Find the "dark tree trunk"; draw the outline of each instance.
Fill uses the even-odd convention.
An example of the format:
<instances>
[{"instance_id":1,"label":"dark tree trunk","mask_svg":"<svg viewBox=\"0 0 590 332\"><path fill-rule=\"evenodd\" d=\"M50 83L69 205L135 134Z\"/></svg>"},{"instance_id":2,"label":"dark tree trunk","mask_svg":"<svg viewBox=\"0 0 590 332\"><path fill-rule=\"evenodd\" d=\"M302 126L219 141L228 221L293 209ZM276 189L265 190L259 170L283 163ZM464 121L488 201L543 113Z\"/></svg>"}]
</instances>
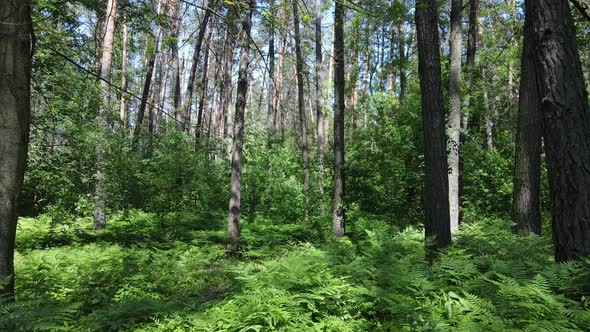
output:
<instances>
[{"instance_id":1,"label":"dark tree trunk","mask_svg":"<svg viewBox=\"0 0 590 332\"><path fill-rule=\"evenodd\" d=\"M478 22L479 0L469 0L469 23L467 43L467 51L465 67L467 88L467 93L464 100L462 122L462 126L463 132L467 130L469 120L470 104L472 88L472 79L475 63L475 59L477 48L478 26Z\"/></svg>"},{"instance_id":2,"label":"dark tree trunk","mask_svg":"<svg viewBox=\"0 0 590 332\"><path fill-rule=\"evenodd\" d=\"M425 220L425 234L430 243L429 249L437 249L449 245L451 241L448 190L448 167L445 142L444 113L441 85L440 44L439 39L438 14L435 0L423 0L416 3L415 15L418 47L419 68L423 121L425 172L424 190Z\"/></svg>"},{"instance_id":3,"label":"dark tree trunk","mask_svg":"<svg viewBox=\"0 0 590 332\"><path fill-rule=\"evenodd\" d=\"M292 0L293 8L294 32L296 60L296 75L298 98L299 122L302 158L304 170L304 188L306 195L306 200L310 185L310 175L308 149L307 125L304 101L303 78L303 67L304 61L301 48L301 37L299 24L298 5L298 0ZM306 205L306 215L307 213L307 203Z\"/></svg>"},{"instance_id":4,"label":"dark tree trunk","mask_svg":"<svg viewBox=\"0 0 590 332\"><path fill-rule=\"evenodd\" d=\"M269 67L268 96L269 96L268 101L267 129L269 142L273 141L276 134L276 113L275 104L276 106L275 97L276 99L275 90L276 86L275 75L275 36L274 25L275 24L271 23L269 29L270 29L269 34L268 59ZM274 0L271 0L270 5L273 11L274 9Z\"/></svg>"},{"instance_id":5,"label":"dark tree trunk","mask_svg":"<svg viewBox=\"0 0 590 332\"><path fill-rule=\"evenodd\" d=\"M143 125L145 114L146 109L150 94L150 89L152 81L155 64L156 56L155 50L150 56L147 64L146 73L142 95L139 107L137 113L137 119L134 130L133 141L133 145L137 146L141 132L141 129Z\"/></svg>"},{"instance_id":6,"label":"dark tree trunk","mask_svg":"<svg viewBox=\"0 0 590 332\"><path fill-rule=\"evenodd\" d=\"M247 8L242 8L242 30L240 36L241 47L240 52L240 60L234 122L231 164L230 197L229 205L228 234L229 239L228 252L233 255L239 253L240 224L241 175L242 163L242 153L244 129L244 116L247 98L248 82L249 48L250 41L249 37L252 23L252 10L254 7L254 0L245 1Z\"/></svg>"},{"instance_id":7,"label":"dark tree trunk","mask_svg":"<svg viewBox=\"0 0 590 332\"><path fill-rule=\"evenodd\" d=\"M400 84L399 89L399 103L402 107L404 105L406 84L406 80L405 65L406 61L405 56L405 49L406 43L405 30L404 25L405 23L402 19L398 26L398 49L399 55L398 67Z\"/></svg>"},{"instance_id":8,"label":"dark tree trunk","mask_svg":"<svg viewBox=\"0 0 590 332\"><path fill-rule=\"evenodd\" d=\"M526 13L531 16L534 34L535 52L535 69L542 107L542 116L551 202L553 236L556 261L565 261L590 255L590 111L576 41L576 34L568 3L561 0L525 0Z\"/></svg>"},{"instance_id":9,"label":"dark tree trunk","mask_svg":"<svg viewBox=\"0 0 590 332\"><path fill-rule=\"evenodd\" d=\"M316 0L315 8L316 12L315 23L315 103L317 122L316 133L318 144L318 150L319 172L318 184L320 193L324 193L324 159L326 140L323 134L324 118L322 100L322 91L321 87L322 77L321 73L322 61L322 33L321 29L322 19L321 0Z\"/></svg>"},{"instance_id":10,"label":"dark tree trunk","mask_svg":"<svg viewBox=\"0 0 590 332\"><path fill-rule=\"evenodd\" d=\"M334 172L332 218L332 229L334 236L338 238L344 236L345 232L344 187L345 176L344 171L344 119L345 103L344 44L344 36L343 32L344 20L344 7L341 1L335 0L334 35L334 98L335 102L334 111Z\"/></svg>"},{"instance_id":11,"label":"dark tree trunk","mask_svg":"<svg viewBox=\"0 0 590 332\"><path fill-rule=\"evenodd\" d=\"M198 147L202 130L204 104L208 93L208 80L209 62L210 52L211 54L210 45L212 31L210 30L208 34L206 46L208 47L204 55L202 76L201 85L201 95L198 106L197 125L195 131L195 148Z\"/></svg>"},{"instance_id":12,"label":"dark tree trunk","mask_svg":"<svg viewBox=\"0 0 590 332\"><path fill-rule=\"evenodd\" d=\"M450 52L449 79L449 89L450 111L448 117L448 132L449 136L448 140L449 186L450 224L452 234L457 233L459 226L459 161L461 118L461 62L462 40L462 30L461 26L462 18L462 0L452 0L451 5L451 13Z\"/></svg>"},{"instance_id":13,"label":"dark tree trunk","mask_svg":"<svg viewBox=\"0 0 590 332\"><path fill-rule=\"evenodd\" d=\"M14 252L17 223L17 203L24 176L29 139L30 117L31 110L30 97L31 55L31 37L32 33L31 16L31 3L27 0L3 0L0 4L0 16L3 24L0 24L0 47L3 59L0 63L0 92L2 125L0 125L0 204L0 259L0 299L12 300L14 296Z\"/></svg>"},{"instance_id":14,"label":"dark tree trunk","mask_svg":"<svg viewBox=\"0 0 590 332\"><path fill-rule=\"evenodd\" d=\"M179 55L178 42L177 40L179 35L181 22L180 13L180 8L181 0L172 0L170 7L170 15L172 22L172 26L170 36L173 40L170 51L172 68L171 69L172 74L171 81L171 89L174 111L179 110L181 99L181 89L180 72Z\"/></svg>"},{"instance_id":15,"label":"dark tree trunk","mask_svg":"<svg viewBox=\"0 0 590 332\"><path fill-rule=\"evenodd\" d=\"M534 34L530 15L526 15L524 25L523 52L521 58L521 76L519 98L519 110L517 122L517 130L515 146L515 163L514 170L512 218L515 232L522 234L541 234L540 187L541 145L542 125L540 117L541 106L540 99L538 94L534 66L535 49L533 40Z\"/></svg>"},{"instance_id":16,"label":"dark tree trunk","mask_svg":"<svg viewBox=\"0 0 590 332\"><path fill-rule=\"evenodd\" d=\"M218 123L218 136L228 136L227 119L232 92L232 69L234 61L234 49L236 41L236 36L238 32L235 27L236 25L235 21L237 17L236 11L231 9L231 4L226 19L226 29L224 38L223 55L223 66L221 76L221 82L219 86L220 107Z\"/></svg>"}]
</instances>

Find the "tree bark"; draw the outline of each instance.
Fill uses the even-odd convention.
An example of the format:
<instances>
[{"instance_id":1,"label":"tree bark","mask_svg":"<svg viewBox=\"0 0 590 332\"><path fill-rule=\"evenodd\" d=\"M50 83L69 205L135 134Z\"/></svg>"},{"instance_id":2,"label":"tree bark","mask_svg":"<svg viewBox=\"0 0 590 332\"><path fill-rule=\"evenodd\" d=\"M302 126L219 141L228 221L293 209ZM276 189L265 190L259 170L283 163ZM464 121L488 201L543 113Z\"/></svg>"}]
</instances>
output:
<instances>
[{"instance_id":1,"label":"tree bark","mask_svg":"<svg viewBox=\"0 0 590 332\"><path fill-rule=\"evenodd\" d=\"M321 28L322 20L322 5L321 0L316 0L315 7L316 14L315 21L315 103L317 122L316 133L318 144L318 154L319 170L318 185L320 193L324 194L324 159L326 140L323 134L324 132L323 127L324 118L322 100L322 91L321 87L322 77L321 73L322 67L322 32Z\"/></svg>"},{"instance_id":2,"label":"tree bark","mask_svg":"<svg viewBox=\"0 0 590 332\"><path fill-rule=\"evenodd\" d=\"M523 52L521 58L521 77L519 91L519 111L517 121L517 129L515 147L515 157L513 191L513 200L512 213L513 229L516 233L541 235L540 187L541 157L541 146L542 124L540 116L541 106L536 84L537 80L534 68L535 49L533 40L534 34L530 15L526 15L524 25Z\"/></svg>"},{"instance_id":3,"label":"tree bark","mask_svg":"<svg viewBox=\"0 0 590 332\"><path fill-rule=\"evenodd\" d=\"M418 47L419 71L421 92L424 144L425 174L424 188L425 192L424 202L425 208L425 234L428 241L432 240L429 244L429 249L434 250L450 245L451 240L448 189L448 167L445 142L444 113L441 85L440 47L439 38L438 15L435 0L423 0L416 3L415 16Z\"/></svg>"},{"instance_id":4,"label":"tree bark","mask_svg":"<svg viewBox=\"0 0 590 332\"><path fill-rule=\"evenodd\" d=\"M0 255L0 299L6 299L10 301L14 298L14 252L17 222L17 203L24 177L29 140L30 120L31 115L30 88L32 45L31 2L27 0L7 0L0 2L0 36L0 47L4 61L0 61L0 98L2 125L0 125Z\"/></svg>"},{"instance_id":5,"label":"tree bark","mask_svg":"<svg viewBox=\"0 0 590 332\"><path fill-rule=\"evenodd\" d=\"M99 108L98 117L99 130L95 152L96 156L95 175L95 186L94 207L93 230L102 230L106 225L106 218L105 214L106 198L105 160L105 144L103 135L104 131L108 130L108 119L110 95L109 83L111 80L111 73L114 45L114 38L116 14L117 0L108 0L107 4L105 22L105 29L99 75L102 79L100 81L100 91L101 95L104 99Z\"/></svg>"},{"instance_id":6,"label":"tree bark","mask_svg":"<svg viewBox=\"0 0 590 332\"><path fill-rule=\"evenodd\" d=\"M344 154L344 121L345 101L344 46L344 35L343 31L344 23L344 7L341 1L335 0L334 33L334 98L335 102L334 111L334 168L332 218L332 230L335 237L338 238L345 235L345 225L344 192L345 175L344 170L345 157Z\"/></svg>"},{"instance_id":7,"label":"tree bark","mask_svg":"<svg viewBox=\"0 0 590 332\"><path fill-rule=\"evenodd\" d=\"M399 102L400 106L404 105L405 98L406 82L406 78L405 65L406 61L405 50L406 42L404 22L402 19L398 26L398 48L399 56L398 66L400 83L399 92Z\"/></svg>"},{"instance_id":8,"label":"tree bark","mask_svg":"<svg viewBox=\"0 0 590 332\"><path fill-rule=\"evenodd\" d=\"M227 248L229 254L236 255L239 251L240 229L240 211L241 189L242 149L243 145L244 125L244 117L248 86L249 45L250 41L249 36L252 23L252 10L254 7L254 0L249 0L244 3L247 7L242 9L242 30L240 36L241 47L240 50L240 59L237 94L236 100L231 163L230 197L229 206L228 231L229 242Z\"/></svg>"},{"instance_id":9,"label":"tree bark","mask_svg":"<svg viewBox=\"0 0 590 332\"><path fill-rule=\"evenodd\" d=\"M459 227L459 162L461 119L461 62L462 40L462 30L461 26L462 16L462 0L452 0L451 5L451 11L450 54L449 77L449 89L450 111L448 117L448 143L449 183L450 226L452 235L456 233Z\"/></svg>"},{"instance_id":10,"label":"tree bark","mask_svg":"<svg viewBox=\"0 0 590 332\"><path fill-rule=\"evenodd\" d=\"M223 55L223 67L221 77L222 75L221 83L219 87L220 103L221 106L218 119L219 129L218 136L228 136L227 119L232 92L232 69L234 61L234 47L236 42L235 37L238 33L235 27L235 21L237 17L235 10L229 10L226 20L226 29L224 38Z\"/></svg>"},{"instance_id":11,"label":"tree bark","mask_svg":"<svg viewBox=\"0 0 590 332\"><path fill-rule=\"evenodd\" d=\"M204 104L208 93L208 83L209 59L211 51L210 48L210 44L212 33L211 29L208 34L206 46L206 51L204 55L202 75L201 86L201 95L198 106L197 123L195 131L195 148L198 147L202 130Z\"/></svg>"},{"instance_id":12,"label":"tree bark","mask_svg":"<svg viewBox=\"0 0 590 332\"><path fill-rule=\"evenodd\" d=\"M294 35L296 59L296 76L298 96L299 124L301 149L304 172L304 188L306 195L306 201L310 186L310 175L309 164L308 147L307 128L306 113L304 104L303 77L303 67L304 61L301 48L301 37L299 24L298 5L298 0L292 0L293 10ZM306 215L307 213L307 203L306 205Z\"/></svg>"},{"instance_id":13,"label":"tree bark","mask_svg":"<svg viewBox=\"0 0 590 332\"><path fill-rule=\"evenodd\" d=\"M181 100L181 92L180 69L179 57L178 38L180 30L181 20L180 16L181 0L171 0L169 13L172 21L172 26L170 34L172 40L170 52L171 70L172 74L171 79L171 90L173 105L175 112L179 109Z\"/></svg>"},{"instance_id":14,"label":"tree bark","mask_svg":"<svg viewBox=\"0 0 590 332\"><path fill-rule=\"evenodd\" d=\"M268 104L267 125L267 130L269 142L273 141L276 134L276 111L275 107L276 103L275 99L276 97L275 88L276 90L275 71L275 37L274 24L270 23L269 31L268 59L269 67L268 94L269 96ZM274 0L271 0L270 3L271 10L274 10Z\"/></svg>"},{"instance_id":15,"label":"tree bark","mask_svg":"<svg viewBox=\"0 0 590 332\"><path fill-rule=\"evenodd\" d=\"M560 0L525 0L526 13L532 17L535 48L535 69L542 107L542 116L551 203L553 238L555 250L556 261L565 261L590 255L590 167L590 109L577 46L575 28L567 2Z\"/></svg>"},{"instance_id":16,"label":"tree bark","mask_svg":"<svg viewBox=\"0 0 590 332\"><path fill-rule=\"evenodd\" d=\"M127 119L127 105L126 105L128 97L126 93L128 87L127 84L128 58L128 26L126 20L126 14L123 17L122 47L122 51L121 82L121 89L122 89L120 101L120 123L122 127L126 127L128 122Z\"/></svg>"},{"instance_id":17,"label":"tree bark","mask_svg":"<svg viewBox=\"0 0 590 332\"><path fill-rule=\"evenodd\" d=\"M464 99L462 122L462 127L463 131L466 131L468 127L469 117L472 86L472 79L475 62L476 50L477 52L478 22L479 0L469 0L469 23L467 45L467 51L465 68L467 88L467 93Z\"/></svg>"}]
</instances>

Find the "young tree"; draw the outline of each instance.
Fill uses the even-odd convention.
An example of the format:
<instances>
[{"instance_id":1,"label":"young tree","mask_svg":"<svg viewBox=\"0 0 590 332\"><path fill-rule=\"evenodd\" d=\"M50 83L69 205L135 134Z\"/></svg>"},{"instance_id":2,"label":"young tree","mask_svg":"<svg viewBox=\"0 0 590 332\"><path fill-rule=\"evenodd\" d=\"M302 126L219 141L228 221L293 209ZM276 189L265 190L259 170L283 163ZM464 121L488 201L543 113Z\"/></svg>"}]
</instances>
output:
<instances>
[{"instance_id":1,"label":"young tree","mask_svg":"<svg viewBox=\"0 0 590 332\"><path fill-rule=\"evenodd\" d=\"M343 206L344 200L344 175L344 120L345 100L344 57L344 35L343 31L344 21L344 7L341 1L335 0L334 25L334 98L335 102L334 109L334 173L333 188L332 221L332 229L335 237L342 237L345 233L345 210Z\"/></svg>"},{"instance_id":2,"label":"young tree","mask_svg":"<svg viewBox=\"0 0 590 332\"><path fill-rule=\"evenodd\" d=\"M590 110L577 47L575 29L567 1L555 0L525 0L526 14L531 16L534 33L533 38L535 49L535 67L536 80L542 105L542 116L551 201L553 237L555 248L555 257L557 261L576 259L590 255L590 167Z\"/></svg>"},{"instance_id":3,"label":"young tree","mask_svg":"<svg viewBox=\"0 0 590 332\"><path fill-rule=\"evenodd\" d=\"M535 48L533 40L534 34L531 15L526 15L524 25L523 52L521 58L521 76L519 92L519 111L517 121L517 130L515 146L515 155L512 218L515 232L523 234L541 234L540 189L541 154L541 145L542 125L540 117L541 102L537 89L537 80L534 67Z\"/></svg>"},{"instance_id":4,"label":"young tree","mask_svg":"<svg viewBox=\"0 0 590 332\"><path fill-rule=\"evenodd\" d=\"M449 188L450 224L452 234L457 232L459 224L459 163L461 112L461 67L462 33L461 25L462 17L462 0L451 0L451 12L450 19L451 23L450 40L449 90L450 110L448 117L448 138Z\"/></svg>"},{"instance_id":5,"label":"young tree","mask_svg":"<svg viewBox=\"0 0 590 332\"><path fill-rule=\"evenodd\" d=\"M0 274L0 299L5 297L10 300L14 298L14 253L17 222L17 202L23 181L28 149L31 105L30 98L31 54L32 49L31 44L32 29L31 20L31 2L27 0L5 0L0 3L0 36L0 48L3 52L0 64L0 98L2 125L0 125Z\"/></svg>"},{"instance_id":6,"label":"young tree","mask_svg":"<svg viewBox=\"0 0 590 332\"><path fill-rule=\"evenodd\" d=\"M299 23L298 4L298 0L292 0L293 10L294 33L296 62L296 74L298 98L299 121L300 137L301 149L304 171L304 189L306 194L306 198L310 187L310 175L308 149L307 125L304 102L303 77L303 69L304 61L301 48L301 37ZM306 207L306 215L307 213L307 205Z\"/></svg>"},{"instance_id":7,"label":"young tree","mask_svg":"<svg viewBox=\"0 0 590 332\"><path fill-rule=\"evenodd\" d=\"M240 48L238 82L233 133L233 139L231 161L230 198L229 204L228 235L230 241L227 248L229 253L236 255L239 251L240 227L241 174L242 166L242 153L244 129L244 116L247 99L248 83L249 52L250 46L250 34L252 23L252 12L255 3L254 0L249 0L243 3L246 8L242 8L242 28L240 32ZM238 2L237 4L230 5L230 11L236 11L235 6L242 4Z\"/></svg>"},{"instance_id":8,"label":"young tree","mask_svg":"<svg viewBox=\"0 0 590 332\"><path fill-rule=\"evenodd\" d=\"M117 0L107 0L105 23L105 31L103 39L99 76L101 78L100 83L100 93L103 100L99 108L98 117L99 131L107 131L109 126L108 119L110 95L109 83L111 80L111 70L113 58L115 24L117 5ZM99 142L96 145L96 157L94 211L93 226L94 231L103 229L106 225L105 207L106 203L105 155L104 142ZM103 140L99 132L98 139Z\"/></svg>"},{"instance_id":9,"label":"young tree","mask_svg":"<svg viewBox=\"0 0 590 332\"><path fill-rule=\"evenodd\" d=\"M451 240L448 189L448 166L446 154L443 99L442 100L441 81L440 49L437 5L435 0L418 0L416 4L415 15L417 38L422 109L424 144L425 178L424 185L425 195L424 199L425 211L425 234L427 239L434 238L430 249L436 249L444 247L450 244Z\"/></svg>"}]
</instances>

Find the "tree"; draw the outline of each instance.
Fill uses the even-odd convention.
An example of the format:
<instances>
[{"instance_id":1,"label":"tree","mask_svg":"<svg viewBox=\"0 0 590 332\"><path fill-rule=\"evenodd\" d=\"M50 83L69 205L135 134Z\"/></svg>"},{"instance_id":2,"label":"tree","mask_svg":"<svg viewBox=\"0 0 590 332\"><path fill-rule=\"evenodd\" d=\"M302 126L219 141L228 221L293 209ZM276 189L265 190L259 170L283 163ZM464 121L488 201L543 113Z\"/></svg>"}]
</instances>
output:
<instances>
[{"instance_id":1,"label":"tree","mask_svg":"<svg viewBox=\"0 0 590 332\"><path fill-rule=\"evenodd\" d=\"M344 236L345 232L345 210L343 205L344 201L344 161L344 121L345 99L344 58L344 35L343 31L344 21L344 6L339 0L335 0L334 25L334 98L335 102L334 109L334 169L333 192L332 217L332 228L334 236L338 238Z\"/></svg>"},{"instance_id":2,"label":"tree","mask_svg":"<svg viewBox=\"0 0 590 332\"><path fill-rule=\"evenodd\" d=\"M461 114L461 67L462 33L461 25L462 17L462 0L451 0L451 11L450 54L449 77L449 88L450 110L448 118L448 131L449 137L448 141L449 185L450 223L451 233L456 233L459 225L459 162Z\"/></svg>"},{"instance_id":3,"label":"tree","mask_svg":"<svg viewBox=\"0 0 590 332\"><path fill-rule=\"evenodd\" d=\"M275 98L276 100L275 87L276 89L275 70L275 38L274 23L272 20L269 27L269 35L268 56L269 69L268 92L268 105L267 126L267 130L269 141L272 142L276 133L276 108L275 110L276 103ZM274 0L271 0L269 5L272 11L274 9Z\"/></svg>"},{"instance_id":4,"label":"tree","mask_svg":"<svg viewBox=\"0 0 590 332\"><path fill-rule=\"evenodd\" d=\"M317 121L316 132L318 147L319 175L319 189L322 194L324 191L324 159L326 140L323 129L324 125L324 118L322 100L322 94L321 85L322 77L321 73L322 61L322 34L321 30L322 18L322 8L320 0L316 0L315 7L316 15L314 24L315 22L315 104Z\"/></svg>"},{"instance_id":5,"label":"tree","mask_svg":"<svg viewBox=\"0 0 590 332\"><path fill-rule=\"evenodd\" d=\"M416 2L415 17L416 25L422 110L422 116L424 143L425 180L424 184L425 192L424 202L425 210L425 234L427 239L434 238L429 249L436 249L444 247L450 244L451 240L448 189L448 168L445 141L444 112L441 85L441 75L439 34L437 9L435 0L422 0Z\"/></svg>"},{"instance_id":6,"label":"tree","mask_svg":"<svg viewBox=\"0 0 590 332\"><path fill-rule=\"evenodd\" d=\"M515 161L514 170L512 220L515 232L523 234L541 234L540 185L541 163L541 145L542 125L540 117L541 104L537 88L537 80L534 68L534 62L535 50L533 40L534 34L531 15L526 15L524 26L523 53L521 59L521 77L519 91L519 111L517 121L517 132L515 146Z\"/></svg>"},{"instance_id":7,"label":"tree","mask_svg":"<svg viewBox=\"0 0 590 332\"><path fill-rule=\"evenodd\" d=\"M121 63L121 89L122 89L120 101L120 110L119 114L121 127L127 126L127 99L128 97L126 93L127 89L128 61L129 60L128 53L128 29L127 18L124 13L123 20L122 46Z\"/></svg>"},{"instance_id":8,"label":"tree","mask_svg":"<svg viewBox=\"0 0 590 332\"><path fill-rule=\"evenodd\" d=\"M552 224L556 261L564 261L579 258L590 255L590 167L590 110L577 47L575 29L567 1L553 0L525 0L526 14L532 18L535 68L536 80L542 105L541 117L543 122L545 146L551 202Z\"/></svg>"},{"instance_id":9,"label":"tree","mask_svg":"<svg viewBox=\"0 0 590 332\"><path fill-rule=\"evenodd\" d=\"M465 69L466 73L467 93L464 100L462 122L462 127L463 131L466 131L468 127L470 106L471 99L473 71L475 64L475 60L477 48L478 36L478 24L479 0L469 0L469 22L467 44L467 49Z\"/></svg>"},{"instance_id":10,"label":"tree","mask_svg":"<svg viewBox=\"0 0 590 332\"><path fill-rule=\"evenodd\" d=\"M294 33L296 62L296 74L298 98L299 123L301 150L304 172L304 188L306 195L309 193L310 183L310 175L308 149L307 125L304 102L303 77L303 69L304 61L301 46L301 37L299 23L298 4L298 0L292 0L293 10ZM307 205L306 207L306 216L307 214Z\"/></svg>"},{"instance_id":11,"label":"tree","mask_svg":"<svg viewBox=\"0 0 590 332\"><path fill-rule=\"evenodd\" d=\"M95 192L94 203L94 209L93 230L102 230L106 225L105 207L106 201L105 155L104 138L101 134L109 128L109 110L110 92L111 70L113 58L115 25L117 4L117 0L107 0L105 23L105 31L103 39L99 76L101 78L100 83L100 89L101 97L104 98L99 108L98 117L99 132L98 137L99 142L96 146Z\"/></svg>"},{"instance_id":12,"label":"tree","mask_svg":"<svg viewBox=\"0 0 590 332\"><path fill-rule=\"evenodd\" d=\"M241 178L242 166L242 153L244 130L244 117L247 98L248 84L248 75L250 40L250 34L252 22L252 11L255 4L254 0L250 0L244 3L247 8L242 8L242 28L240 34L240 48L238 82L233 133L233 139L231 161L230 198L229 204L228 235L230 241L228 245L228 253L236 255L239 251L240 227ZM236 11L235 6L242 3L238 3L230 6L230 11Z\"/></svg>"},{"instance_id":13,"label":"tree","mask_svg":"<svg viewBox=\"0 0 590 332\"><path fill-rule=\"evenodd\" d=\"M14 296L14 254L17 220L17 203L24 176L29 140L29 134L31 111L30 93L31 61L32 50L31 43L32 30L31 19L31 2L26 0L10 0L0 2L0 16L2 20L0 24L0 47L3 51L3 59L0 63L0 97L2 125L0 127L0 207L0 262L0 298L6 296L10 301Z\"/></svg>"}]
</instances>

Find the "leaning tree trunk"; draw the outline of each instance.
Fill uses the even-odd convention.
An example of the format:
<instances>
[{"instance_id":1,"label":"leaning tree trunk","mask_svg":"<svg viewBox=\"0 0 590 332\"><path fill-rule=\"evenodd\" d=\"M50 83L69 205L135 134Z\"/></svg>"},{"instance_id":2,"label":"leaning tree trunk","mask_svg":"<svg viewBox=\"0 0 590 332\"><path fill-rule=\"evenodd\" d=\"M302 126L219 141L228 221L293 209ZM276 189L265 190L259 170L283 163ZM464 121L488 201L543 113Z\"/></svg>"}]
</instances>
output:
<instances>
[{"instance_id":1,"label":"leaning tree trunk","mask_svg":"<svg viewBox=\"0 0 590 332\"><path fill-rule=\"evenodd\" d=\"M298 0L292 0L293 8L293 16L296 60L296 75L298 98L299 122L301 150L304 170L304 188L306 195L306 201L310 186L310 177L309 162L308 149L307 126L304 102L303 79L303 67L304 61L301 48L301 37L299 25L298 6ZM307 203L305 208L307 217Z\"/></svg>"},{"instance_id":2,"label":"leaning tree trunk","mask_svg":"<svg viewBox=\"0 0 590 332\"><path fill-rule=\"evenodd\" d=\"M535 52L535 69L542 107L542 117L551 202L553 236L556 261L565 261L590 255L590 110L576 42L576 32L567 2L560 0L525 0L526 14L531 16L534 34Z\"/></svg>"},{"instance_id":3,"label":"leaning tree trunk","mask_svg":"<svg viewBox=\"0 0 590 332\"><path fill-rule=\"evenodd\" d=\"M0 4L0 16L3 20L0 24L0 47L4 61L0 61L0 99L2 123L0 127L0 263L0 299L12 300L14 296L14 252L17 221L17 202L24 176L29 139L30 117L30 86L32 49L31 44L32 29L31 20L31 3L27 0L3 0Z\"/></svg>"},{"instance_id":4,"label":"leaning tree trunk","mask_svg":"<svg viewBox=\"0 0 590 332\"><path fill-rule=\"evenodd\" d=\"M240 36L241 47L240 52L240 58L237 93L236 99L231 162L230 196L229 207L228 236L230 241L227 248L229 253L234 255L239 252L240 227L240 210L241 188L242 153L244 129L244 116L247 99L248 83L248 76L250 33L252 22L252 10L254 7L254 0L250 0L244 3L248 8L242 9L242 30ZM235 10L235 8L230 8L230 10Z\"/></svg>"},{"instance_id":5,"label":"leaning tree trunk","mask_svg":"<svg viewBox=\"0 0 590 332\"><path fill-rule=\"evenodd\" d=\"M105 214L106 196L105 161L105 144L103 135L109 128L108 120L110 92L109 86L111 78L111 71L114 47L114 38L117 0L108 0L107 3L105 23L105 31L103 41L102 55L100 63L100 94L104 99L99 107L98 118L99 131L96 145L95 186L93 230L102 230L106 225L106 218Z\"/></svg>"},{"instance_id":6,"label":"leaning tree trunk","mask_svg":"<svg viewBox=\"0 0 590 332\"><path fill-rule=\"evenodd\" d=\"M542 126L540 115L541 105L536 82L534 58L535 52L533 40L534 33L530 15L526 15L524 25L523 52L521 58L521 74L519 98L519 110L517 122L517 129L515 147L515 157L513 191L513 202L512 213L513 229L516 233L525 234L541 234L540 189L541 145Z\"/></svg>"},{"instance_id":7,"label":"leaning tree trunk","mask_svg":"<svg viewBox=\"0 0 590 332\"><path fill-rule=\"evenodd\" d=\"M459 163L461 112L461 62L462 40L461 22L462 20L462 0L452 0L451 7L450 55L449 76L449 88L450 110L448 117L448 143L449 183L450 226L452 235L456 233L459 227Z\"/></svg>"},{"instance_id":8,"label":"leaning tree trunk","mask_svg":"<svg viewBox=\"0 0 590 332\"><path fill-rule=\"evenodd\" d=\"M424 200L425 210L425 234L428 241L432 240L429 244L429 249L436 249L444 247L450 244L451 240L448 189L448 166L446 154L443 101L441 87L441 75L439 34L438 25L438 14L435 0L423 0L416 3L415 16L416 23L422 108L424 142L425 178L424 186L425 194Z\"/></svg>"},{"instance_id":9,"label":"leaning tree trunk","mask_svg":"<svg viewBox=\"0 0 590 332\"><path fill-rule=\"evenodd\" d=\"M334 172L332 218L332 229L334 236L338 238L344 236L345 232L345 210L343 205L344 201L344 160L344 122L345 100L344 47L344 36L343 32L344 20L344 7L341 1L335 0L334 33L334 99L335 103L334 110Z\"/></svg>"},{"instance_id":10,"label":"leaning tree trunk","mask_svg":"<svg viewBox=\"0 0 590 332\"><path fill-rule=\"evenodd\" d=\"M201 96L199 100L198 106L197 121L197 125L195 131L195 148L199 148L201 132L203 131L203 113L205 101L206 97L208 93L208 81L209 61L209 57L211 52L210 48L210 44L212 33L212 28L208 34L206 45L207 48L204 54L203 66L201 82Z\"/></svg>"}]
</instances>

